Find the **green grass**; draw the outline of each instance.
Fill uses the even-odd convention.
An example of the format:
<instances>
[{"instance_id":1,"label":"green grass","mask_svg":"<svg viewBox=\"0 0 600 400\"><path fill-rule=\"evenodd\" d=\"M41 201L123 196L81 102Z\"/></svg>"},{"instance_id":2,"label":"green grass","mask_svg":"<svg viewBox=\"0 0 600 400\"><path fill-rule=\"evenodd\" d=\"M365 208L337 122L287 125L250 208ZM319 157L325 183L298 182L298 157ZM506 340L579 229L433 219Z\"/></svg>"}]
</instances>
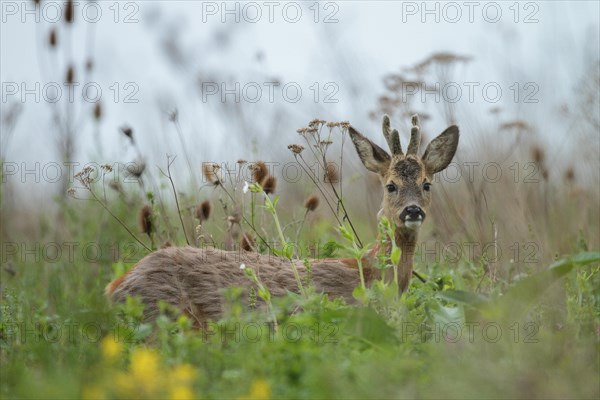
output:
<instances>
[{"instance_id":1,"label":"green grass","mask_svg":"<svg viewBox=\"0 0 600 400\"><path fill-rule=\"evenodd\" d=\"M98 257L84 257L83 251L75 251L72 261L64 253L57 262L48 262L49 256L19 258L13 274L3 269L0 323L1 398L161 398L165 397L238 398L595 398L599 396L600 254L582 251L544 267L517 282L490 281L474 263L416 265L428 282L412 281L410 291L398 300L383 287L370 288L368 307L350 307L314 293L301 300L296 296L272 300L279 324L275 332L266 313L242 311L237 291L228 291L230 302L226 316L203 332L192 329L188 319L160 317L154 324L139 323L141 304L133 300L122 306L110 306L103 295L104 286L112 279L113 254L106 250ZM66 220L81 244L96 243L104 250L120 242L120 260L129 255L130 236L91 205L78 209L65 208ZM136 224L125 206L117 208L126 223ZM493 290L478 293L482 281ZM298 304L305 311L289 316ZM144 254L140 249L131 259L141 258ZM97 239L111 237L110 242Z\"/></svg>"}]
</instances>

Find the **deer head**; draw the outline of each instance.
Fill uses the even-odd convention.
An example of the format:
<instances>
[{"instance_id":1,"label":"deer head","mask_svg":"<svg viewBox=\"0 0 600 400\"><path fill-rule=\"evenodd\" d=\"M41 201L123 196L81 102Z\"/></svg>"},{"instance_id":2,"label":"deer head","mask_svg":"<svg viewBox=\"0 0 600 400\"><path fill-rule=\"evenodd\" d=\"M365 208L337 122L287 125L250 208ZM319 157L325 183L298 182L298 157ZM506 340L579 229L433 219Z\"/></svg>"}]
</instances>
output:
<instances>
[{"instance_id":1,"label":"deer head","mask_svg":"<svg viewBox=\"0 0 600 400\"><path fill-rule=\"evenodd\" d=\"M412 272L412 260L418 231L426 217L433 191L433 175L445 169L451 161L456 151L459 139L459 130L457 126L452 125L430 142L422 156L418 155L421 138L418 115L412 117L411 137L406 153L403 154L398 131L390 128L389 116L385 115L382 123L383 133L391 151L391 155L350 126L349 132L354 145L363 164L368 170L379 174L383 188L382 212L396 226L395 241L403 251L400 269L401 289L405 291Z\"/></svg>"}]
</instances>

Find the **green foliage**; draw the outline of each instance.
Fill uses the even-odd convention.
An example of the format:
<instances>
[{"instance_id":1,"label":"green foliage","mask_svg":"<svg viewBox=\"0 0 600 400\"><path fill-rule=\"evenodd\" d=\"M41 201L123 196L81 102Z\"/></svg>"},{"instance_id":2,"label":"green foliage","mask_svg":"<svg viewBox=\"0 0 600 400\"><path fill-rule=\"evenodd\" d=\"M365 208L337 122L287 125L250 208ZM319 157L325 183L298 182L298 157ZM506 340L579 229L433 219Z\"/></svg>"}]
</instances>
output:
<instances>
[{"instance_id":1,"label":"green foliage","mask_svg":"<svg viewBox=\"0 0 600 400\"><path fill-rule=\"evenodd\" d=\"M395 282L377 280L369 287L358 286L353 295L363 305L351 306L318 292L308 279L302 282L304 293L274 298L250 265L244 269L256 288L247 299L239 287L222 291L227 305L222 319L202 326L169 304L160 304L161 315L153 322L142 321L144 304L135 296L119 306L108 304L103 294L105 284L124 273L147 252L138 246L135 254L124 248L116 261L104 254L92 263L80 254L73 262L50 263L33 259L19 267L14 277L3 269L0 314L0 397L5 398L339 398L598 398L597 372L600 317L600 254L587 251L580 237L574 245L575 253L512 282L491 282L479 264L464 262L452 267L445 261L416 266L427 282L412 279L409 292L399 295ZM83 243L109 236L120 243L133 242L119 226L110 227L94 214L71 210L65 217ZM366 250L357 245L353 229L340 227L341 240L324 241L319 249L320 256L334 256L341 251L360 260ZM379 268L387 268L401 256L393 248L390 256L380 254ZM135 220L127 206L113 208L124 221ZM286 237L277 250L285 258L292 258ZM394 234L383 219L379 232ZM276 199L268 213L278 219ZM486 284L491 290L480 290Z\"/></svg>"}]
</instances>

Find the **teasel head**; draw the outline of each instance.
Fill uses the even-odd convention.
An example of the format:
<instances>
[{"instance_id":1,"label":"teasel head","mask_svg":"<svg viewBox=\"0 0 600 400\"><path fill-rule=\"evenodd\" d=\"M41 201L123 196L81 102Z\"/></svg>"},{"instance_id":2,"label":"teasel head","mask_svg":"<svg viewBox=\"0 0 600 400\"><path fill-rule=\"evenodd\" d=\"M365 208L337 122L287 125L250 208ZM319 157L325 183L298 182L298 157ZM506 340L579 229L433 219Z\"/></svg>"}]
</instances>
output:
<instances>
[{"instance_id":1,"label":"teasel head","mask_svg":"<svg viewBox=\"0 0 600 400\"><path fill-rule=\"evenodd\" d=\"M320 203L320 200L318 196L314 195L312 195L305 200L304 206L307 211L307 212L311 212L315 211L318 207Z\"/></svg>"},{"instance_id":2,"label":"teasel head","mask_svg":"<svg viewBox=\"0 0 600 400\"><path fill-rule=\"evenodd\" d=\"M49 36L49 44L51 48L56 48L57 44L57 33L55 28L51 29Z\"/></svg>"},{"instance_id":3,"label":"teasel head","mask_svg":"<svg viewBox=\"0 0 600 400\"><path fill-rule=\"evenodd\" d=\"M211 211L211 206L210 201L206 200L200 204L197 205L195 211L195 218L198 219L200 223L209 219Z\"/></svg>"},{"instance_id":4,"label":"teasel head","mask_svg":"<svg viewBox=\"0 0 600 400\"><path fill-rule=\"evenodd\" d=\"M265 163L264 161L257 161L251 165L252 177L253 181L257 183L262 183L268 175L269 173L268 168Z\"/></svg>"},{"instance_id":5,"label":"teasel head","mask_svg":"<svg viewBox=\"0 0 600 400\"><path fill-rule=\"evenodd\" d=\"M66 4L65 15L65 22L69 24L73 22L74 16L74 5L73 0L67 0Z\"/></svg>"},{"instance_id":6,"label":"teasel head","mask_svg":"<svg viewBox=\"0 0 600 400\"><path fill-rule=\"evenodd\" d=\"M575 171L573 166L569 166L565 172L564 177L565 181L569 184L571 184L575 183L576 178Z\"/></svg>"},{"instance_id":7,"label":"teasel head","mask_svg":"<svg viewBox=\"0 0 600 400\"><path fill-rule=\"evenodd\" d=\"M67 69L66 78L66 83L70 85L73 84L74 80L74 67L73 65L69 65Z\"/></svg>"},{"instance_id":8,"label":"teasel head","mask_svg":"<svg viewBox=\"0 0 600 400\"><path fill-rule=\"evenodd\" d=\"M139 215L139 222L141 231L149 236L153 235L154 229L152 218L152 208L148 205L144 205L141 209Z\"/></svg>"},{"instance_id":9,"label":"teasel head","mask_svg":"<svg viewBox=\"0 0 600 400\"><path fill-rule=\"evenodd\" d=\"M530 150L531 156L534 162L538 164L543 164L545 161L545 151L539 146L537 145L533 145Z\"/></svg>"},{"instance_id":10,"label":"teasel head","mask_svg":"<svg viewBox=\"0 0 600 400\"><path fill-rule=\"evenodd\" d=\"M339 180L339 175L338 171L337 166L336 164L332 162L328 162L325 169L324 180L327 183L337 183Z\"/></svg>"},{"instance_id":11,"label":"teasel head","mask_svg":"<svg viewBox=\"0 0 600 400\"><path fill-rule=\"evenodd\" d=\"M99 122L102 117L102 106L100 101L97 101L94 107L94 119Z\"/></svg>"},{"instance_id":12,"label":"teasel head","mask_svg":"<svg viewBox=\"0 0 600 400\"><path fill-rule=\"evenodd\" d=\"M269 175L262 181L261 186L263 187L263 191L268 195L274 193L276 188L276 179L273 175Z\"/></svg>"}]
</instances>

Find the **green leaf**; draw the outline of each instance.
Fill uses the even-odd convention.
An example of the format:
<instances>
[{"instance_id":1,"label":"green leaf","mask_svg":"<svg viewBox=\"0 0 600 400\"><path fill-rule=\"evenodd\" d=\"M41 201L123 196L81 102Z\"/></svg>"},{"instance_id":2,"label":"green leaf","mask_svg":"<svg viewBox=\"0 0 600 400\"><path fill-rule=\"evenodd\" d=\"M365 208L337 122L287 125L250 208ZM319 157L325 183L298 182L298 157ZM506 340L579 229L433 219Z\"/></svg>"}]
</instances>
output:
<instances>
[{"instance_id":1,"label":"green leaf","mask_svg":"<svg viewBox=\"0 0 600 400\"><path fill-rule=\"evenodd\" d=\"M576 267L600 262L600 252L584 252L558 261L554 263L547 269L539 273L519 281L516 285L509 289L505 295L501 297L496 301L486 304L482 310L486 316L493 318L509 318L513 321L521 318L528 310L534 302L540 298L547 289L558 280L563 277Z\"/></svg>"},{"instance_id":2,"label":"green leaf","mask_svg":"<svg viewBox=\"0 0 600 400\"><path fill-rule=\"evenodd\" d=\"M443 306L436 301L430 301L427 305L427 309L430 315L434 322L441 325L445 325L453 323L463 324L465 321L465 317L463 307L449 307Z\"/></svg>"},{"instance_id":3,"label":"green leaf","mask_svg":"<svg viewBox=\"0 0 600 400\"><path fill-rule=\"evenodd\" d=\"M274 208L276 207L278 202L280 198L280 196L279 195L275 195L272 201L273 207Z\"/></svg>"},{"instance_id":4,"label":"green leaf","mask_svg":"<svg viewBox=\"0 0 600 400\"><path fill-rule=\"evenodd\" d=\"M487 298L479 294L472 292L457 290L446 290L436 294L436 297L445 301L459 304L463 304L472 306L477 307L483 304L487 301Z\"/></svg>"},{"instance_id":5,"label":"green leaf","mask_svg":"<svg viewBox=\"0 0 600 400\"><path fill-rule=\"evenodd\" d=\"M354 243L355 240L353 235L350 231L349 229L342 225L343 226L339 226L338 229L343 238L352 243Z\"/></svg>"},{"instance_id":6,"label":"green leaf","mask_svg":"<svg viewBox=\"0 0 600 400\"><path fill-rule=\"evenodd\" d=\"M366 289L361 287L360 285L353 290L353 297L363 304L363 305L367 305L369 301L369 295Z\"/></svg>"},{"instance_id":7,"label":"green leaf","mask_svg":"<svg viewBox=\"0 0 600 400\"><path fill-rule=\"evenodd\" d=\"M347 319L344 325L344 332L350 336L361 339L362 342L371 345L393 344L397 342L394 329L388 325L383 318L370 308L356 308Z\"/></svg>"},{"instance_id":8,"label":"green leaf","mask_svg":"<svg viewBox=\"0 0 600 400\"><path fill-rule=\"evenodd\" d=\"M392 251L390 255L390 259L393 265L398 265L400 260L401 254L401 249L397 246L396 246L394 242Z\"/></svg>"}]
</instances>

